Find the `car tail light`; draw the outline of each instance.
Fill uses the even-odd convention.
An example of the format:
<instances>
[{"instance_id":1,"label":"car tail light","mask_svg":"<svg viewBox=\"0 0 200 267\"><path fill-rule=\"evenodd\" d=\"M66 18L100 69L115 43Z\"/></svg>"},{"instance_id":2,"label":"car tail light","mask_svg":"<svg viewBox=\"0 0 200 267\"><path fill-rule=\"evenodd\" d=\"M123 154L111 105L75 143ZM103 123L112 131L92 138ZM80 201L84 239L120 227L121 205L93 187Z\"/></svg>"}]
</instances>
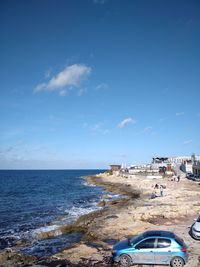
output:
<instances>
[{"instance_id":1,"label":"car tail light","mask_svg":"<svg viewBox=\"0 0 200 267\"><path fill-rule=\"evenodd\" d=\"M187 252L187 248L186 247L182 247L184 248L181 248L182 253L183 252Z\"/></svg>"}]
</instances>

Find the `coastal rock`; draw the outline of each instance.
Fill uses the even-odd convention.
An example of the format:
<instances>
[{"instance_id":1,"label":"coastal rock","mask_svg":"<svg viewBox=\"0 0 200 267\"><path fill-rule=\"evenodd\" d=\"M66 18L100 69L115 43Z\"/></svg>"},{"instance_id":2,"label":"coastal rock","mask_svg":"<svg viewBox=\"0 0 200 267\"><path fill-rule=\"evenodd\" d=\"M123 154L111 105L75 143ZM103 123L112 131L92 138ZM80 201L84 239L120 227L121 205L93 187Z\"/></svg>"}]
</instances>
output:
<instances>
[{"instance_id":1,"label":"coastal rock","mask_svg":"<svg viewBox=\"0 0 200 267\"><path fill-rule=\"evenodd\" d=\"M80 244L70 249L65 250L60 253L59 252L56 256L60 259L70 259L70 262L74 264L78 264L80 261L84 261L86 259L91 259L93 255L96 255L98 251L96 248L90 247L84 244Z\"/></svg>"},{"instance_id":2,"label":"coastal rock","mask_svg":"<svg viewBox=\"0 0 200 267\"><path fill-rule=\"evenodd\" d=\"M18 252L5 250L6 251L1 252L0 255L0 266L5 267L16 267L28 265L29 266L35 264L37 260L37 258L33 256L24 255Z\"/></svg>"}]
</instances>

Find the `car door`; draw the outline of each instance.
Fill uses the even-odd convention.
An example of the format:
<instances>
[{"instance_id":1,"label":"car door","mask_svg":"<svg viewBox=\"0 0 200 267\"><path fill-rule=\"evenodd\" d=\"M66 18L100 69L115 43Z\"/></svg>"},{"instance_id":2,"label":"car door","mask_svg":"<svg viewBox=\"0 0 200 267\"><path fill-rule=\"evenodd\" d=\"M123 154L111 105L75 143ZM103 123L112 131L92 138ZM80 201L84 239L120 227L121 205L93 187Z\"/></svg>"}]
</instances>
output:
<instances>
[{"instance_id":1,"label":"car door","mask_svg":"<svg viewBox=\"0 0 200 267\"><path fill-rule=\"evenodd\" d=\"M133 258L133 262L135 263L146 264L154 264L155 262L154 254L155 246L155 238L147 238L137 244L135 247Z\"/></svg>"},{"instance_id":2,"label":"car door","mask_svg":"<svg viewBox=\"0 0 200 267\"><path fill-rule=\"evenodd\" d=\"M155 264L169 264L170 261L173 255L173 252L171 250L171 240L167 238L158 238L156 243L156 247L154 252L155 258Z\"/></svg>"}]
</instances>

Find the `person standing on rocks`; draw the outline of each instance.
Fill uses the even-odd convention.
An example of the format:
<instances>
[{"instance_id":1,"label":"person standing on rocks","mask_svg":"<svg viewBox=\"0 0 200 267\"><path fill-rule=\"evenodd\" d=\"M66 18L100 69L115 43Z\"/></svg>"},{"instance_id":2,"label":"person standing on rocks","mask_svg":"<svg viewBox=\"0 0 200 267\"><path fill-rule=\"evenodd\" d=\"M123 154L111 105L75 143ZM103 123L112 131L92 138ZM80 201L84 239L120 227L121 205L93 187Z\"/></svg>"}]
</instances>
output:
<instances>
[{"instance_id":1,"label":"person standing on rocks","mask_svg":"<svg viewBox=\"0 0 200 267\"><path fill-rule=\"evenodd\" d=\"M163 187L164 186L160 185L160 196L163 197Z\"/></svg>"}]
</instances>

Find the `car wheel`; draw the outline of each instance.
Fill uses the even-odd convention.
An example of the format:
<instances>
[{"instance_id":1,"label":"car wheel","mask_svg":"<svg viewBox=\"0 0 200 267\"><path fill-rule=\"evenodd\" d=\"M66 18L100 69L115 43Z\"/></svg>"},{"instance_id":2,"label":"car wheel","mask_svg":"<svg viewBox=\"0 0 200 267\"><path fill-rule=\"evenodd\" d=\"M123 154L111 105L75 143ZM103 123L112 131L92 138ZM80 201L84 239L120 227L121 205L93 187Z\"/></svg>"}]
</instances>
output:
<instances>
[{"instance_id":1,"label":"car wheel","mask_svg":"<svg viewBox=\"0 0 200 267\"><path fill-rule=\"evenodd\" d=\"M170 267L183 267L184 265L184 260L180 257L174 257L171 261L170 265L172 266Z\"/></svg>"},{"instance_id":2,"label":"car wheel","mask_svg":"<svg viewBox=\"0 0 200 267\"><path fill-rule=\"evenodd\" d=\"M131 266L132 262L132 261L129 255L125 254L124 254L120 256L120 265L123 267L127 267Z\"/></svg>"}]
</instances>

